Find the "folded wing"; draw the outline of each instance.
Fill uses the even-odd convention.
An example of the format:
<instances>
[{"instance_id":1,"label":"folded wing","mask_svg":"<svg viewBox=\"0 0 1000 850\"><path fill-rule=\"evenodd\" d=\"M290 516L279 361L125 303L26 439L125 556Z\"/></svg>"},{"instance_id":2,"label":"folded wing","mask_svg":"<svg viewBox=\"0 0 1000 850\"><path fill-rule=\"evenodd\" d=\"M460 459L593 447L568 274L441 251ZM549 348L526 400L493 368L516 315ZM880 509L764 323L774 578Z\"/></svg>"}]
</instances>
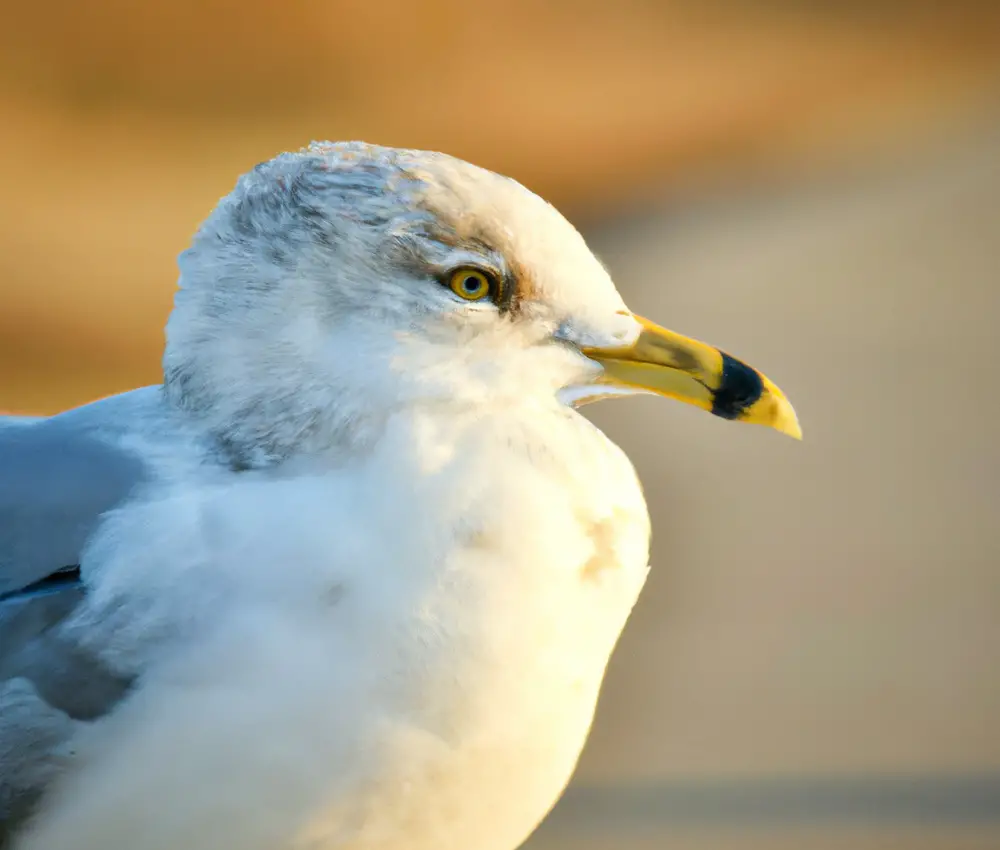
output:
<instances>
[{"instance_id":1,"label":"folded wing","mask_svg":"<svg viewBox=\"0 0 1000 850\"><path fill-rule=\"evenodd\" d=\"M103 437L92 416L65 415L49 418L0 417L0 849L6 845L14 829L27 817L46 786L72 758L74 735L82 725L110 709L126 692L131 683L103 666L98 658L78 645L61 628L84 598L85 590L79 579L80 554L105 512L124 502L147 475L140 457L120 447L118 440Z\"/></svg>"}]
</instances>

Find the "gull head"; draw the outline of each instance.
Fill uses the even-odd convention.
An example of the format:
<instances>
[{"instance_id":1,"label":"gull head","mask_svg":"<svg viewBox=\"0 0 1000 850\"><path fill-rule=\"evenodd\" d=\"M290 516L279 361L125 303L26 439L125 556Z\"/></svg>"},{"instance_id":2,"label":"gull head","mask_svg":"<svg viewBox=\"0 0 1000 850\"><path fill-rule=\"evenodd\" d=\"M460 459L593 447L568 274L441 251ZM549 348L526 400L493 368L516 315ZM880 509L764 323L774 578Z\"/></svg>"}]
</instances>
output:
<instances>
[{"instance_id":1,"label":"gull head","mask_svg":"<svg viewBox=\"0 0 1000 850\"><path fill-rule=\"evenodd\" d=\"M574 405L614 395L651 392L693 404L726 418L765 424L797 437L801 434L791 406L777 387L754 369L718 349L667 330L632 313L580 234L555 208L513 180L442 154L351 143L316 143L299 152L282 154L245 174L205 221L180 259L179 289L168 325L164 365L165 390L172 403L200 421L237 464L253 467L337 445L357 446L375 437L388 416L413 405L476 409L555 400Z\"/></svg>"}]
</instances>

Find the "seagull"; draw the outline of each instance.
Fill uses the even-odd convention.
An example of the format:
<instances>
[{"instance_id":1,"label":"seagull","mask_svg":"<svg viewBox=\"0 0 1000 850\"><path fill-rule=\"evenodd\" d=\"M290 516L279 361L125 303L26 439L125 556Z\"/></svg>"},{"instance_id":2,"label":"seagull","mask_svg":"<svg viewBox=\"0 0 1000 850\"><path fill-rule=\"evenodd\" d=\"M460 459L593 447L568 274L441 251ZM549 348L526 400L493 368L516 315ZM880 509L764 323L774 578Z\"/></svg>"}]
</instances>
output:
<instances>
[{"instance_id":1,"label":"seagull","mask_svg":"<svg viewBox=\"0 0 1000 850\"><path fill-rule=\"evenodd\" d=\"M722 417L802 436L792 406L774 383L735 357L634 315L577 230L552 206L515 181L440 153L325 141L252 168L216 206L179 259L179 284L166 332L162 382L48 417L0 417L0 847L29 850L514 850L544 818L570 780L591 724L606 664L648 574L649 519L637 475L625 454L577 410L588 401L643 392L679 399Z\"/></svg>"}]
</instances>

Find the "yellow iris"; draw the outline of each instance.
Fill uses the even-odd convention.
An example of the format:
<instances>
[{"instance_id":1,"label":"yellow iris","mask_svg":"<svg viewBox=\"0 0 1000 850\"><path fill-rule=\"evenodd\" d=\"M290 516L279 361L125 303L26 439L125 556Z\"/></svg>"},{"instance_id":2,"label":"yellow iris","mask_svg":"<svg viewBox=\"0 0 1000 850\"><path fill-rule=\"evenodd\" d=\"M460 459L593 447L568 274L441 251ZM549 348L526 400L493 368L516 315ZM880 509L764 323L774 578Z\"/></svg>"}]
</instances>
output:
<instances>
[{"instance_id":1,"label":"yellow iris","mask_svg":"<svg viewBox=\"0 0 1000 850\"><path fill-rule=\"evenodd\" d=\"M463 267L450 272L449 285L452 291L465 300L478 301L490 296L493 290L490 277L485 273L475 268Z\"/></svg>"}]
</instances>

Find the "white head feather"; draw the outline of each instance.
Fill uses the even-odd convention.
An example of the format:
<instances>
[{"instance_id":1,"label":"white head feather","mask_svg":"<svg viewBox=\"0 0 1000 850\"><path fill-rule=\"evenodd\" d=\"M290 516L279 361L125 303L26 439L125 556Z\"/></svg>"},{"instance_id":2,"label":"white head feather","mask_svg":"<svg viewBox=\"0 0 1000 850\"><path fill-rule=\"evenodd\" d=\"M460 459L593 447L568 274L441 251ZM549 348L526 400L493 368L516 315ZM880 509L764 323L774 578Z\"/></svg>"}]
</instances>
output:
<instances>
[{"instance_id":1,"label":"white head feather","mask_svg":"<svg viewBox=\"0 0 1000 850\"><path fill-rule=\"evenodd\" d=\"M180 289L168 327L164 364L166 389L172 402L199 418L237 465L260 466L292 454L340 445L356 450L377 435L381 420L402 405L507 403L588 381L597 367L568 342L597 345L628 341L638 330L609 277L575 228L553 207L515 181L442 154L385 148L358 143L324 143L273 158L244 175L208 218L180 259ZM466 264L494 268L507 287L501 303L464 301L440 281L448 270Z\"/></svg>"}]
</instances>

